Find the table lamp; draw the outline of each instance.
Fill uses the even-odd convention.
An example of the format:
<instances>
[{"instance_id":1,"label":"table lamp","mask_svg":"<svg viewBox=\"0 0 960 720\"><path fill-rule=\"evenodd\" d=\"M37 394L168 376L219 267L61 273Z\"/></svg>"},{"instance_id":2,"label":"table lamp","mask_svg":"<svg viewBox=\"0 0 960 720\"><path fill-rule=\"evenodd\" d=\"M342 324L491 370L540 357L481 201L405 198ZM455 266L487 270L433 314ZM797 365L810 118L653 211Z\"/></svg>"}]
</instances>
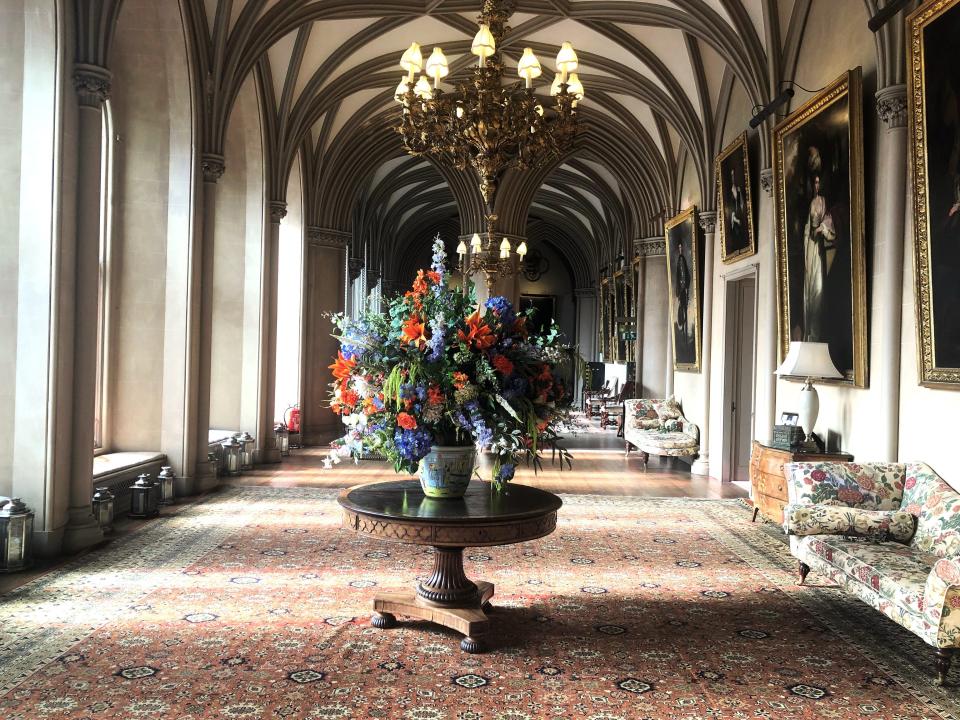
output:
<instances>
[{"instance_id":1,"label":"table lamp","mask_svg":"<svg viewBox=\"0 0 960 720\"><path fill-rule=\"evenodd\" d=\"M799 422L805 433L805 444L814 444L812 435L819 411L819 400L817 391L813 385L814 381L820 379L836 379L844 377L831 361L828 343L795 341L790 344L788 353L782 364L775 372L779 376L805 377L805 381L800 393Z\"/></svg>"}]
</instances>

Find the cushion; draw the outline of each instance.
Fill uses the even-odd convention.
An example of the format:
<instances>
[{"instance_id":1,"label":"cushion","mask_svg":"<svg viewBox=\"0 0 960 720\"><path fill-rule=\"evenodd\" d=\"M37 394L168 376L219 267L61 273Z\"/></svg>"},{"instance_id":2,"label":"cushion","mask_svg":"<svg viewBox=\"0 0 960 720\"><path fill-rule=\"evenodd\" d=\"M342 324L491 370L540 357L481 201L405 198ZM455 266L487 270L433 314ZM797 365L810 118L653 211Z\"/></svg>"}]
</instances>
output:
<instances>
[{"instance_id":1,"label":"cushion","mask_svg":"<svg viewBox=\"0 0 960 720\"><path fill-rule=\"evenodd\" d=\"M670 419L663 422L659 429L663 432L676 433L683 432L683 422L679 419Z\"/></svg>"},{"instance_id":2,"label":"cushion","mask_svg":"<svg viewBox=\"0 0 960 720\"><path fill-rule=\"evenodd\" d=\"M882 543L835 536L809 536L802 539L804 549L840 570L896 605L915 615L923 614L925 586L936 557L898 543Z\"/></svg>"},{"instance_id":3,"label":"cushion","mask_svg":"<svg viewBox=\"0 0 960 720\"><path fill-rule=\"evenodd\" d=\"M917 530L912 543L919 550L932 553L940 557L947 557L960 553L960 495L945 482L925 463L908 464L904 486L903 509L917 516Z\"/></svg>"},{"instance_id":4,"label":"cushion","mask_svg":"<svg viewBox=\"0 0 960 720\"><path fill-rule=\"evenodd\" d=\"M916 521L913 515L904 511L876 511L832 505L789 504L784 509L784 528L788 535L839 535L872 538L881 541L891 540L904 543L909 542L913 536L916 528Z\"/></svg>"},{"instance_id":5,"label":"cushion","mask_svg":"<svg viewBox=\"0 0 960 720\"><path fill-rule=\"evenodd\" d=\"M847 506L871 510L900 510L903 494L905 465L877 463L866 464L823 462L809 463L790 463L785 466L790 502L795 503Z\"/></svg>"},{"instance_id":6,"label":"cushion","mask_svg":"<svg viewBox=\"0 0 960 720\"><path fill-rule=\"evenodd\" d=\"M659 400L643 399L637 399L634 405L634 417L638 420L654 420L659 421L659 417L656 410L655 405L660 402Z\"/></svg>"},{"instance_id":7,"label":"cushion","mask_svg":"<svg viewBox=\"0 0 960 720\"><path fill-rule=\"evenodd\" d=\"M682 410L673 396L655 404L655 410L661 422L665 422L669 420L682 418Z\"/></svg>"}]
</instances>

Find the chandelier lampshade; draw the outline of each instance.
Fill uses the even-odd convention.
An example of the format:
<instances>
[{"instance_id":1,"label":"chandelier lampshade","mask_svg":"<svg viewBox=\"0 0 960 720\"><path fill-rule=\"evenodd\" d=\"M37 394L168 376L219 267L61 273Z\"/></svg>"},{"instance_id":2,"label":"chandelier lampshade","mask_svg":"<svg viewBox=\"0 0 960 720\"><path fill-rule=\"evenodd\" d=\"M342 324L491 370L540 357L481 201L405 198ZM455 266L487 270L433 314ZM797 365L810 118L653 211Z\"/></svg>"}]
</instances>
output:
<instances>
[{"instance_id":1,"label":"chandelier lampshade","mask_svg":"<svg viewBox=\"0 0 960 720\"><path fill-rule=\"evenodd\" d=\"M527 253L528 249L525 241L521 241L521 242L517 248L517 254L522 260Z\"/></svg>"},{"instance_id":2,"label":"chandelier lampshade","mask_svg":"<svg viewBox=\"0 0 960 720\"><path fill-rule=\"evenodd\" d=\"M551 86L550 91L551 96L555 97L559 95L561 91L562 86L562 82L561 75L557 73Z\"/></svg>"},{"instance_id":3,"label":"chandelier lampshade","mask_svg":"<svg viewBox=\"0 0 960 720\"><path fill-rule=\"evenodd\" d=\"M511 249L511 245L508 239L504 237L500 245L500 259L508 259Z\"/></svg>"},{"instance_id":4,"label":"chandelier lampshade","mask_svg":"<svg viewBox=\"0 0 960 720\"><path fill-rule=\"evenodd\" d=\"M482 245L482 241L480 236L478 233L474 233L471 239L471 251L477 252L481 249Z\"/></svg>"},{"instance_id":5,"label":"chandelier lampshade","mask_svg":"<svg viewBox=\"0 0 960 720\"><path fill-rule=\"evenodd\" d=\"M530 89L534 80L542 75L542 67L531 48L525 48L522 56L518 64L518 75L526 81L526 88Z\"/></svg>"},{"instance_id":6,"label":"chandelier lampshade","mask_svg":"<svg viewBox=\"0 0 960 720\"><path fill-rule=\"evenodd\" d=\"M578 69L578 57L570 42L564 42L561 47L556 59L556 65L557 69L561 74L562 78L564 78Z\"/></svg>"},{"instance_id":7,"label":"chandelier lampshade","mask_svg":"<svg viewBox=\"0 0 960 720\"><path fill-rule=\"evenodd\" d=\"M471 53L481 58L481 66L483 66L485 59L493 56L496 51L496 41L488 23L482 23L473 41L471 49Z\"/></svg>"},{"instance_id":8,"label":"chandelier lampshade","mask_svg":"<svg viewBox=\"0 0 960 720\"><path fill-rule=\"evenodd\" d=\"M397 101L402 103L405 95L410 91L410 85L405 78L399 84L395 92L395 98Z\"/></svg>"},{"instance_id":9,"label":"chandelier lampshade","mask_svg":"<svg viewBox=\"0 0 960 720\"><path fill-rule=\"evenodd\" d=\"M582 99L584 95L584 88L582 83L579 79L578 74L575 72L569 76L568 83L568 92L574 95L578 101Z\"/></svg>"},{"instance_id":10,"label":"chandelier lampshade","mask_svg":"<svg viewBox=\"0 0 960 720\"><path fill-rule=\"evenodd\" d=\"M449 74L449 69L448 62L440 47L435 47L426 65L426 74L434 80L434 88L438 87L439 81Z\"/></svg>"},{"instance_id":11,"label":"chandelier lampshade","mask_svg":"<svg viewBox=\"0 0 960 720\"><path fill-rule=\"evenodd\" d=\"M400 64L404 71L408 73L408 77L412 81L414 75L421 72L423 68L423 59L420 47L415 41L403 54L401 58Z\"/></svg>"},{"instance_id":12,"label":"chandelier lampshade","mask_svg":"<svg viewBox=\"0 0 960 720\"><path fill-rule=\"evenodd\" d=\"M429 82L425 76L421 75L414 87L414 92L416 96L422 100L431 100L433 96L433 92Z\"/></svg>"}]
</instances>

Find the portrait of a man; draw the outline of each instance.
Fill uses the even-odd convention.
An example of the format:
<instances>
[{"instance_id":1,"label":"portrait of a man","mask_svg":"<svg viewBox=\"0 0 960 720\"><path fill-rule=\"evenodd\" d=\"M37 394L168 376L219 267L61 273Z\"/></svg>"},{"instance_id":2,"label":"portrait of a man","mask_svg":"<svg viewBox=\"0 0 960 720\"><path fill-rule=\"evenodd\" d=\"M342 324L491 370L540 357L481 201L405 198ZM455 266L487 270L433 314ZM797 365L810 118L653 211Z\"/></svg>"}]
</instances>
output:
<instances>
[{"instance_id":1,"label":"portrait of a man","mask_svg":"<svg viewBox=\"0 0 960 720\"><path fill-rule=\"evenodd\" d=\"M676 370L700 371L700 279L699 274L701 265L700 246L697 230L696 209L691 207L666 223L665 228L666 235L665 240L667 255L672 339L674 350L674 366Z\"/></svg>"},{"instance_id":2,"label":"portrait of a man","mask_svg":"<svg viewBox=\"0 0 960 720\"><path fill-rule=\"evenodd\" d=\"M860 69L843 76L777 126L775 131L778 282L779 287L781 352L785 355L790 341L822 342L829 344L831 359L850 382L863 387L866 382L866 304L862 209L862 143L860 99Z\"/></svg>"},{"instance_id":3,"label":"portrait of a man","mask_svg":"<svg viewBox=\"0 0 960 720\"><path fill-rule=\"evenodd\" d=\"M718 209L721 258L724 262L729 263L756 254L753 223L748 151L746 133L743 133L716 158L715 169L718 186Z\"/></svg>"},{"instance_id":4,"label":"portrait of a man","mask_svg":"<svg viewBox=\"0 0 960 720\"><path fill-rule=\"evenodd\" d=\"M910 76L911 125L914 187L924 189L915 198L916 220L914 224L917 296L919 316L918 335L921 380L923 384L960 386L960 288L960 177L960 66L956 59L956 46L960 31L960 1L928 3L909 18L911 37L920 41L911 43ZM918 108L916 90L922 100Z\"/></svg>"}]
</instances>

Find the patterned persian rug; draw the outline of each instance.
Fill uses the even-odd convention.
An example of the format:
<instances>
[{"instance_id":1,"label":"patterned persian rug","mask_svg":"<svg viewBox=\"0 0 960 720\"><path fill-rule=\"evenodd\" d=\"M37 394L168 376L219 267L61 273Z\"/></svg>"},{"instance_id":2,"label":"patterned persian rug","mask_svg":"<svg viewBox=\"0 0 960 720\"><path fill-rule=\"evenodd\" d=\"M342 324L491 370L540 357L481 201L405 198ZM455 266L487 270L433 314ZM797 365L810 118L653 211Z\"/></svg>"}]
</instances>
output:
<instances>
[{"instance_id":1,"label":"patterned persian rug","mask_svg":"<svg viewBox=\"0 0 960 720\"><path fill-rule=\"evenodd\" d=\"M47 718L377 718L405 720L466 720L700 718L954 718L960 713L960 690L934 687L930 648L872 610L811 576L813 587L794 586L794 562L774 526L749 523L749 513L735 501L566 497L557 533L539 541L511 547L467 550L469 575L497 583L490 653L461 654L458 634L419 622L404 622L394 630L368 627L370 601L375 592L403 587L431 567L425 548L369 541L342 530L333 492L308 489L236 488L189 506L0 599L0 717L9 720Z\"/></svg>"}]
</instances>

